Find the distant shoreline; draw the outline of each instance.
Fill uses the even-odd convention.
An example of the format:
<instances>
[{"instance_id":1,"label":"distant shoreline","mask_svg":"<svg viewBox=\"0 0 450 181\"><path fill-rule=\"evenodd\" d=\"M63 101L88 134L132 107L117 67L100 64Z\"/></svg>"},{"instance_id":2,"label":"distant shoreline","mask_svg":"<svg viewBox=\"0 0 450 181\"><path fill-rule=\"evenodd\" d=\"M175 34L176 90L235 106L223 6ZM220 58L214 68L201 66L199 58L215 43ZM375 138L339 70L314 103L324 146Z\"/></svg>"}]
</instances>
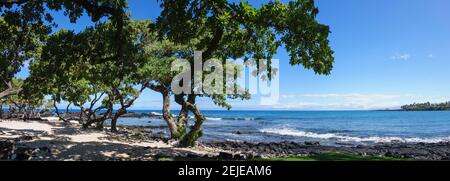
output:
<instances>
[{"instance_id":1,"label":"distant shoreline","mask_svg":"<svg viewBox=\"0 0 450 181\"><path fill-rule=\"evenodd\" d=\"M375 111L388 111L397 112L395 111L400 112L424 112L428 111L433 112L448 111L450 111L450 110L410 110L396 109L394 110L389 109L385 110L372 110Z\"/></svg>"}]
</instances>

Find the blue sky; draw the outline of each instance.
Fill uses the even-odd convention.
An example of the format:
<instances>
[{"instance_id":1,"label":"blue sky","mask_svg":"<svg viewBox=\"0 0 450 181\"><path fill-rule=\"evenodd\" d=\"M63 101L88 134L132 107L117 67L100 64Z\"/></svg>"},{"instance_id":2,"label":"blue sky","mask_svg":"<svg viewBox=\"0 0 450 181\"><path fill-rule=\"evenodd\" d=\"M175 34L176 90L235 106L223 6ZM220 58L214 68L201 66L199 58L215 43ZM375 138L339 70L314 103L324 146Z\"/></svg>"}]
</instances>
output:
<instances>
[{"instance_id":1,"label":"blue sky","mask_svg":"<svg viewBox=\"0 0 450 181\"><path fill-rule=\"evenodd\" d=\"M438 102L450 100L450 70L450 24L447 20L450 16L450 1L444 0L317 0L316 4L320 11L318 18L320 22L330 26L332 32L330 36L331 47L335 52L335 62L333 72L328 76L315 75L311 70L306 70L299 66L290 66L288 62L289 58L285 50L281 48L275 58L280 59L280 99L277 104L268 106L260 105L258 97L248 101L231 100L235 109L279 109L302 110L320 110L325 109L340 110L396 108L403 104L428 101L433 102ZM134 19L154 19L159 15L160 9L155 1L130 0L130 10ZM160 109L161 105L160 95L147 90L135 104L134 109ZM75 24L68 23L68 19L60 13L55 13L56 20L60 28L79 30L91 24L88 18L83 17ZM203 109L221 109L212 105L208 99L203 99L198 102ZM25 68L18 76L26 77L28 73ZM253 0L249 3L256 5L266 2Z\"/></svg>"}]
</instances>

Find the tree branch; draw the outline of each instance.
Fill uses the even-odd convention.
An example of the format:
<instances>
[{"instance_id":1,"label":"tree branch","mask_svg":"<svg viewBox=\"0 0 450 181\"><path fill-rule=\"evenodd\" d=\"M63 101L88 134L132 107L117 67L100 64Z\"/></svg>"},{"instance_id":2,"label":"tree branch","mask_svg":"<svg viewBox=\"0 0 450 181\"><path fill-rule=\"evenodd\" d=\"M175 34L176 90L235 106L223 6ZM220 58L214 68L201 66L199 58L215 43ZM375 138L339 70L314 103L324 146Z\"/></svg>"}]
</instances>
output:
<instances>
[{"instance_id":1,"label":"tree branch","mask_svg":"<svg viewBox=\"0 0 450 181\"><path fill-rule=\"evenodd\" d=\"M13 88L11 82L5 82L5 84L6 84L8 88L5 90L1 92L0 93L0 98L6 97L12 95L18 94L21 90L22 92L22 88Z\"/></svg>"},{"instance_id":2,"label":"tree branch","mask_svg":"<svg viewBox=\"0 0 450 181\"><path fill-rule=\"evenodd\" d=\"M19 5L30 1L32 0L2 0L0 3L0 5L4 6L7 5L15 5L13 4Z\"/></svg>"}]
</instances>

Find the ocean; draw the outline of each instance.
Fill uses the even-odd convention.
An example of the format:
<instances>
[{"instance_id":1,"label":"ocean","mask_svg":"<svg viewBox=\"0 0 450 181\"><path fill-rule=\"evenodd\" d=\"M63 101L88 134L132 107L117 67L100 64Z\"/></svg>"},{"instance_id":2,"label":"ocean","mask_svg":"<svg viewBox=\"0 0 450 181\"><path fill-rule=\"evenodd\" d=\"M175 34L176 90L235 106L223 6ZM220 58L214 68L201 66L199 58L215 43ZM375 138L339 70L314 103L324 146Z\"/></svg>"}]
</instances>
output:
<instances>
[{"instance_id":1,"label":"ocean","mask_svg":"<svg viewBox=\"0 0 450 181\"><path fill-rule=\"evenodd\" d=\"M450 111L424 111L416 112L394 111L202 111L207 119L203 126L204 135L200 140L205 142L212 141L235 141L258 142L269 142L292 141L296 142L317 141L324 145L368 145L377 143L400 142L405 142L416 143L420 142L431 143L445 141L450 141ZM165 126L165 122L157 118L147 118L121 118L117 123L121 125L144 126ZM161 111L148 110L130 111L131 112L145 112L149 113L160 114ZM168 133L166 129L161 128L150 130L152 131Z\"/></svg>"}]
</instances>

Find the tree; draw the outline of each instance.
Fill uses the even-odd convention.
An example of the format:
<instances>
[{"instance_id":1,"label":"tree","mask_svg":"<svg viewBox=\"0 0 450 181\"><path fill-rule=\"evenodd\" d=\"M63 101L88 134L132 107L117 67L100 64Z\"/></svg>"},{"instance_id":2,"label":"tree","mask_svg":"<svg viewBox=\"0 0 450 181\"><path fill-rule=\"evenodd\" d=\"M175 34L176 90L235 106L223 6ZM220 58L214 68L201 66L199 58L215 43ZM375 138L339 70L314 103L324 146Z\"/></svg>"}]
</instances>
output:
<instances>
[{"instance_id":1,"label":"tree","mask_svg":"<svg viewBox=\"0 0 450 181\"><path fill-rule=\"evenodd\" d=\"M159 41L156 36L148 36L144 54L146 58L145 65L140 68L138 72L144 86L161 94L163 99L163 107L162 105L163 118L168 125L172 139L181 139L185 137L187 133L189 107L187 106L182 107L179 114L176 118L173 117L171 111L171 96L174 95L171 85L175 76L182 71L173 71L173 65L186 63L188 62L178 62L177 60L192 51L190 45L176 45L172 42L165 40ZM222 94L209 95L205 93L203 96L211 98L216 105L230 109L231 107L225 100L226 98L241 99L250 99L248 92L243 89L229 79L225 79L229 81L225 84L230 87L235 85L243 94L228 95ZM180 105L183 100L179 100L180 96L175 96L176 100ZM241 67L234 64L233 68Z\"/></svg>"},{"instance_id":2,"label":"tree","mask_svg":"<svg viewBox=\"0 0 450 181\"><path fill-rule=\"evenodd\" d=\"M43 21L39 15L43 10L39 8L40 7L29 4L17 9L4 9L3 6L0 10L1 15L0 18L0 31L2 32L0 36L0 83L0 98L2 98L17 94L20 92L21 88L13 86L12 82L15 76L22 68L25 62L35 58L39 56L39 48L45 40L46 36L50 31L49 26L44 25Z\"/></svg>"},{"instance_id":3,"label":"tree","mask_svg":"<svg viewBox=\"0 0 450 181\"><path fill-rule=\"evenodd\" d=\"M50 94L55 102L55 108L57 108L56 104L65 101L80 108L80 112L79 119L85 129L95 123L98 128L102 128L104 123L107 119L111 119L111 131L117 131L116 124L119 117L127 112L127 110L133 103L144 89L144 87L136 88L140 82L135 77L137 68L142 65L142 48L143 39L147 33L145 30L149 23L127 20L122 30L123 37L120 41L121 48L118 48L118 44L116 37L117 29L113 22L99 23L94 27L90 27L79 33L75 33L71 31L63 30L52 35L44 48L41 59L32 63L30 75L26 82L25 91L28 94L38 94L42 97Z\"/></svg>"},{"instance_id":4,"label":"tree","mask_svg":"<svg viewBox=\"0 0 450 181\"><path fill-rule=\"evenodd\" d=\"M26 120L27 119L40 119L40 112L35 111L39 108L43 107L44 100L42 98L38 97L32 97L22 96L24 95L20 93L18 94L9 95L2 100L2 104L8 105L9 109L9 113L8 117L19 118ZM11 82L12 82L13 87L22 87L24 83L24 80L19 78L18 79L14 78Z\"/></svg>"},{"instance_id":5,"label":"tree","mask_svg":"<svg viewBox=\"0 0 450 181\"><path fill-rule=\"evenodd\" d=\"M39 48L45 41L46 36L51 32L51 27L56 25L54 22L49 10L64 10L69 17L71 22L75 22L85 11L95 23L104 17L108 17L113 23L117 30L115 34L116 38L119 42L117 48L119 51L121 49L122 31L126 17L125 11L127 4L125 0L93 0L89 1L81 0L63 0L59 1L47 0L0 0L0 29L2 33L0 36L0 42L3 42L0 46L0 99L10 95L18 94L23 89L20 87L13 87L11 82L17 72L19 72L25 61L29 61L39 56Z\"/></svg>"},{"instance_id":6,"label":"tree","mask_svg":"<svg viewBox=\"0 0 450 181\"><path fill-rule=\"evenodd\" d=\"M318 12L313 0L298 0L286 4L276 1L265 4L256 9L246 2L234 3L223 0L218 1L210 0L160 0L163 10L153 27L157 30L160 40L166 39L176 44L188 44L196 50L203 51L203 61L213 58L222 59L243 57L247 61L252 58L259 60L264 59L269 67L266 72L269 80L274 72L271 68L271 60L279 47L284 46L289 53L291 65L303 65L306 69L311 69L318 74L329 75L334 61L333 52L329 46L328 35L330 31L328 26L319 23L316 19ZM181 145L188 146L193 145L201 133L201 126L205 119L195 103L196 98L200 95L194 94L179 94L175 96L176 102L182 106L182 113L186 109L195 115L195 124L181 140ZM194 57L192 50L191 53L184 54L179 57L189 60L192 66ZM220 100L225 103L225 98Z\"/></svg>"},{"instance_id":7,"label":"tree","mask_svg":"<svg viewBox=\"0 0 450 181\"><path fill-rule=\"evenodd\" d=\"M181 121L181 118L188 116L183 113L185 112L180 112L177 123L174 119L170 110L170 95L171 97L170 86L171 82L176 73L171 70L172 62L176 60L177 57L175 55L177 51L181 51L187 48L184 46L177 46L172 43L168 41L164 41L158 42L155 37L149 36L149 40L145 48L145 54L148 58L144 66L139 69L138 73L142 81L142 85L154 91L158 92L162 95L163 99L163 118L168 125L172 138L178 138L181 136L179 127L183 126L185 122Z\"/></svg>"}]
</instances>

